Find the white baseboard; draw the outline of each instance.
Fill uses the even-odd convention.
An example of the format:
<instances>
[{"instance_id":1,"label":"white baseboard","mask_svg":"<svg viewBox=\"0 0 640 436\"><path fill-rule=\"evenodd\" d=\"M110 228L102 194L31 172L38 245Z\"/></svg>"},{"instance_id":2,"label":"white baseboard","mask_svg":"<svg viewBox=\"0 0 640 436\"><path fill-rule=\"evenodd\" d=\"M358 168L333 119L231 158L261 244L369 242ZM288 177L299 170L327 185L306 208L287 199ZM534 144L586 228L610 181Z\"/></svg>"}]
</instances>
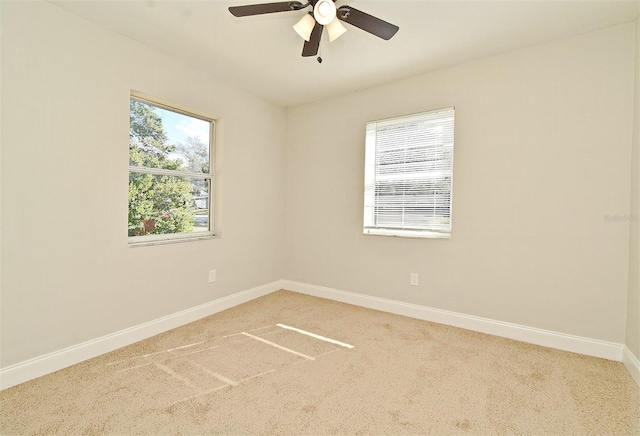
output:
<instances>
[{"instance_id":1,"label":"white baseboard","mask_svg":"<svg viewBox=\"0 0 640 436\"><path fill-rule=\"evenodd\" d=\"M557 349L623 362L635 381L640 385L640 361L624 345L519 325L428 307L287 280L280 280L247 290L98 338L4 368L0 368L0 390L8 388L153 336L282 289L333 300L377 310L453 326Z\"/></svg>"},{"instance_id":2,"label":"white baseboard","mask_svg":"<svg viewBox=\"0 0 640 436\"><path fill-rule=\"evenodd\" d=\"M624 350L622 358L622 361L628 371L638 386L640 387L640 359L632 353L630 349L626 346L624 346Z\"/></svg>"},{"instance_id":3,"label":"white baseboard","mask_svg":"<svg viewBox=\"0 0 640 436\"><path fill-rule=\"evenodd\" d=\"M16 364L5 368L0 369L0 390L5 389L78 363L178 327L276 291L282 289L282 280L243 291L157 319L110 334Z\"/></svg>"},{"instance_id":4,"label":"white baseboard","mask_svg":"<svg viewBox=\"0 0 640 436\"><path fill-rule=\"evenodd\" d=\"M309 295L333 300L368 308L457 327L566 351L603 358L616 361L621 361L623 357L623 344L619 344L561 333L505 322L407 303L313 285L283 279L282 284L283 288L289 290Z\"/></svg>"}]
</instances>

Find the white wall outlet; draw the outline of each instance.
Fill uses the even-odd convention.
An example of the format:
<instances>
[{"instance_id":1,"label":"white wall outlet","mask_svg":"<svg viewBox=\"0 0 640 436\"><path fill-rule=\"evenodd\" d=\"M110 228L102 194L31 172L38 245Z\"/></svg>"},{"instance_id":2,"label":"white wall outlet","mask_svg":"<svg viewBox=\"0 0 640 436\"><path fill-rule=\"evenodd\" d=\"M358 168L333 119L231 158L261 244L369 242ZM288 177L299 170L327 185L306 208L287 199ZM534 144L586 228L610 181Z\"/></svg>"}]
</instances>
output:
<instances>
[{"instance_id":1,"label":"white wall outlet","mask_svg":"<svg viewBox=\"0 0 640 436\"><path fill-rule=\"evenodd\" d=\"M208 278L209 283L212 283L216 281L216 270L210 270L209 273L209 280Z\"/></svg>"},{"instance_id":2,"label":"white wall outlet","mask_svg":"<svg viewBox=\"0 0 640 436\"><path fill-rule=\"evenodd\" d=\"M419 286L419 274L417 273L411 273L410 276L410 285L413 286Z\"/></svg>"}]
</instances>

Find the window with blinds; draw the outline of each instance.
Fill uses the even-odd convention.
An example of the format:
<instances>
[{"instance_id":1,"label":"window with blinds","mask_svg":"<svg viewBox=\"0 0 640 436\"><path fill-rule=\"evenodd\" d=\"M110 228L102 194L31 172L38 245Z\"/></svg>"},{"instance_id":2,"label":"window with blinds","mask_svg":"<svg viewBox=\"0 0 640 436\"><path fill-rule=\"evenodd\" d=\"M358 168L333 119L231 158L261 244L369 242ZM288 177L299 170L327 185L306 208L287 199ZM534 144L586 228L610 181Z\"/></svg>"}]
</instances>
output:
<instances>
[{"instance_id":1,"label":"window with blinds","mask_svg":"<svg viewBox=\"0 0 640 436\"><path fill-rule=\"evenodd\" d=\"M451 238L451 217L454 139L454 107L434 111L367 123L366 129L364 234L434 238Z\"/></svg>"}]
</instances>

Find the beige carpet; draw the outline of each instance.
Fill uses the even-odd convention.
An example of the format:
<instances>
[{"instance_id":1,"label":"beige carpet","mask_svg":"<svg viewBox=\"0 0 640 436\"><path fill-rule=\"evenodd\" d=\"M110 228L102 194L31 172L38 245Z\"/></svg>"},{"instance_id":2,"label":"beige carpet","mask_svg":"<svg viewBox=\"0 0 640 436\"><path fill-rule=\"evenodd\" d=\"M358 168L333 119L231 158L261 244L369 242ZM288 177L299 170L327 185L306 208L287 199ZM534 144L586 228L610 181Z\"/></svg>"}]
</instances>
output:
<instances>
[{"instance_id":1,"label":"beige carpet","mask_svg":"<svg viewBox=\"0 0 640 436\"><path fill-rule=\"evenodd\" d=\"M353 434L545 434L640 435L640 391L621 363L564 352L284 291L278 292L144 341L1 392L0 430L2 434L143 434L163 435L220 434L348 435Z\"/></svg>"}]
</instances>

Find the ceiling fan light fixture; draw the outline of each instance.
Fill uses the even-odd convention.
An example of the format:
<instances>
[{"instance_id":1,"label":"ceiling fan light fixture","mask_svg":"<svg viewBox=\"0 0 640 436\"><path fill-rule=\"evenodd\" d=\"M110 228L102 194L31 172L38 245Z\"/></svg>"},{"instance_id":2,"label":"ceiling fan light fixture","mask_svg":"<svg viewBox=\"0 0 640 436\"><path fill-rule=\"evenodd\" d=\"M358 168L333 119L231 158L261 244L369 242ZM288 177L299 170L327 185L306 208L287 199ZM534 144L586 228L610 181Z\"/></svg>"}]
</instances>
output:
<instances>
[{"instance_id":1,"label":"ceiling fan light fixture","mask_svg":"<svg viewBox=\"0 0 640 436\"><path fill-rule=\"evenodd\" d=\"M313 10L300 19L292 28L305 40L302 52L302 57L317 56L319 49L324 27L326 27L331 42L341 36L347 29L338 21L343 21L384 40L389 40L398 32L399 27L376 17L349 6L341 6L338 10L333 0L302 0L306 2L288 0L264 3L228 7L229 11L234 17L242 17L302 10L312 5ZM321 62L321 58L317 57L318 62Z\"/></svg>"},{"instance_id":2,"label":"ceiling fan light fixture","mask_svg":"<svg viewBox=\"0 0 640 436\"><path fill-rule=\"evenodd\" d=\"M340 22L338 19L335 19L327 25L327 29L329 37L330 42L332 42L346 32L347 30Z\"/></svg>"},{"instance_id":3,"label":"ceiling fan light fixture","mask_svg":"<svg viewBox=\"0 0 640 436\"><path fill-rule=\"evenodd\" d=\"M308 42L310 40L310 36L312 32L316 22L313 17L309 14L305 14L293 27L293 28L304 40Z\"/></svg>"},{"instance_id":4,"label":"ceiling fan light fixture","mask_svg":"<svg viewBox=\"0 0 640 436\"><path fill-rule=\"evenodd\" d=\"M336 7L333 0L318 0L314 7L313 13L315 19L319 24L323 25L327 25L333 21L336 17Z\"/></svg>"}]
</instances>

